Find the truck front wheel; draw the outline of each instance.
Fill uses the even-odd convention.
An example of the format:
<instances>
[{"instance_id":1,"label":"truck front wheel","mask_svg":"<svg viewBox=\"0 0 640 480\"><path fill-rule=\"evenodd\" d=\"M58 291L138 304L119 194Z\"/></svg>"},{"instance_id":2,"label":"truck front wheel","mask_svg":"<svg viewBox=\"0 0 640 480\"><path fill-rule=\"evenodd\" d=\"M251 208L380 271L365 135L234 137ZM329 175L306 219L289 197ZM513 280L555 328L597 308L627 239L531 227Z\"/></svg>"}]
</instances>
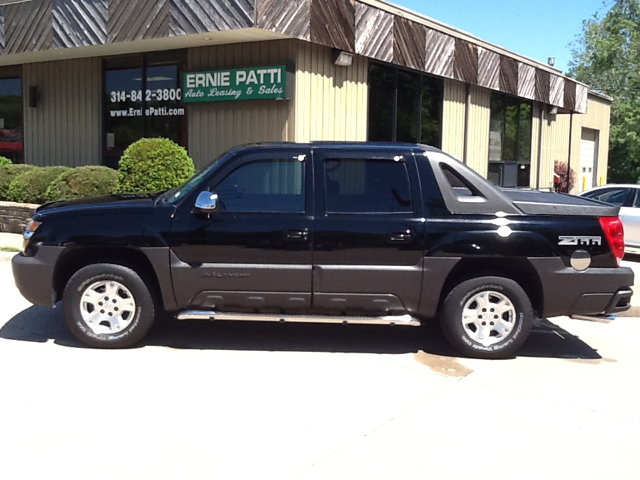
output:
<instances>
[{"instance_id":1,"label":"truck front wheel","mask_svg":"<svg viewBox=\"0 0 640 480\"><path fill-rule=\"evenodd\" d=\"M531 303L525 291L513 280L500 277L487 276L464 281L451 290L444 302L440 322L445 335L454 348L467 356L491 359L507 358L513 355L525 341L530 332L533 319L533 313Z\"/></svg>"},{"instance_id":2,"label":"truck front wheel","mask_svg":"<svg viewBox=\"0 0 640 480\"><path fill-rule=\"evenodd\" d=\"M63 308L66 322L74 335L81 341L89 346L97 348L126 348L132 346L143 338L152 326L155 316L155 306L153 297L142 279L134 270L120 265L103 263L90 265L78 270L70 279L63 293Z\"/></svg>"}]
</instances>

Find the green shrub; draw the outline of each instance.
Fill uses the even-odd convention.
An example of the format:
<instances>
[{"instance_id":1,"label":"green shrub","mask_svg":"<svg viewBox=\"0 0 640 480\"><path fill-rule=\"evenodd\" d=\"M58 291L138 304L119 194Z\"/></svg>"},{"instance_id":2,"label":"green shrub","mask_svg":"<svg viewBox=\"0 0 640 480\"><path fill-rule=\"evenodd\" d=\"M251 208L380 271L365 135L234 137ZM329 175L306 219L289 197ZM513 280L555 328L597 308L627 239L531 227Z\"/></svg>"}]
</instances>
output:
<instances>
[{"instance_id":1,"label":"green shrub","mask_svg":"<svg viewBox=\"0 0 640 480\"><path fill-rule=\"evenodd\" d=\"M38 168L32 165L18 164L12 165L4 165L0 166L0 201L4 201L8 200L8 193L10 185L17 176L30 170Z\"/></svg>"},{"instance_id":2,"label":"green shrub","mask_svg":"<svg viewBox=\"0 0 640 480\"><path fill-rule=\"evenodd\" d=\"M8 197L9 201L24 203L44 203L46 200L46 192L50 184L61 174L69 169L69 167L59 166L53 166L33 169L16 176L9 186Z\"/></svg>"},{"instance_id":3,"label":"green shrub","mask_svg":"<svg viewBox=\"0 0 640 480\"><path fill-rule=\"evenodd\" d=\"M9 159L5 157L1 156L0 156L0 166L5 165L11 165L14 163Z\"/></svg>"},{"instance_id":4,"label":"green shrub","mask_svg":"<svg viewBox=\"0 0 640 480\"><path fill-rule=\"evenodd\" d=\"M162 191L182 184L188 180L195 172L194 164L187 154L186 150L170 140L161 138L142 139L130 146L125 152L119 163L118 180L118 191L122 193L152 193Z\"/></svg>"},{"instance_id":5,"label":"green shrub","mask_svg":"<svg viewBox=\"0 0 640 480\"><path fill-rule=\"evenodd\" d=\"M118 173L110 168L102 166L82 166L70 170L63 173L51 183L46 193L46 200L52 201L90 197L113 194L116 190Z\"/></svg>"}]
</instances>

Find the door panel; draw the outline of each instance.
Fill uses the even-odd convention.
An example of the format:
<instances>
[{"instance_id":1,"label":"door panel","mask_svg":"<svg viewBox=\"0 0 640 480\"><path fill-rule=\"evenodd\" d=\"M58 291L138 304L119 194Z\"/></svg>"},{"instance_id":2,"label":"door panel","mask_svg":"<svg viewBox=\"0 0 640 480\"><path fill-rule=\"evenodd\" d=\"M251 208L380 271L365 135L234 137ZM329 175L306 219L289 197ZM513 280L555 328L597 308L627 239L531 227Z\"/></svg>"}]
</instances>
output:
<instances>
[{"instance_id":1,"label":"door panel","mask_svg":"<svg viewBox=\"0 0 640 480\"><path fill-rule=\"evenodd\" d=\"M623 222L625 243L627 246L640 247L640 208L636 207L621 207L619 215L622 222Z\"/></svg>"},{"instance_id":2,"label":"door panel","mask_svg":"<svg viewBox=\"0 0 640 480\"><path fill-rule=\"evenodd\" d=\"M193 195L205 190L218 193L221 210L207 216L195 212L191 198L185 200L178 210L172 226L171 245L175 258L172 271L176 300L181 307L193 306L232 311L266 311L307 308L311 302L313 218L311 214L312 183L308 166L309 150L288 150L248 155L230 162L232 167L213 174Z\"/></svg>"},{"instance_id":3,"label":"door panel","mask_svg":"<svg viewBox=\"0 0 640 480\"><path fill-rule=\"evenodd\" d=\"M325 150L314 152L316 186L317 190L316 219L313 245L314 249L313 307L321 312L384 314L418 310L422 280L422 271L424 223L422 218L414 159L410 152L382 156L374 150L349 153Z\"/></svg>"},{"instance_id":4,"label":"door panel","mask_svg":"<svg viewBox=\"0 0 640 480\"><path fill-rule=\"evenodd\" d=\"M598 138L598 131L584 128L582 129L580 158L580 170L579 174L580 180L579 187L580 191L584 191L593 187L597 184L597 160Z\"/></svg>"}]
</instances>

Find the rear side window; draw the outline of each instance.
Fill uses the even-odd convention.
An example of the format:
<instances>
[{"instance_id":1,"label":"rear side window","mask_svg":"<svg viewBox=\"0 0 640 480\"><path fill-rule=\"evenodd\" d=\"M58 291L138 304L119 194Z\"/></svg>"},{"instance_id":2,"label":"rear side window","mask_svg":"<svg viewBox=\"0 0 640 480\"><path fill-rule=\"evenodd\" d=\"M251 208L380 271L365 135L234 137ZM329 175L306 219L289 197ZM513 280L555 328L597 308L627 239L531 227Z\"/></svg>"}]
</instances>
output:
<instances>
[{"instance_id":1,"label":"rear side window","mask_svg":"<svg viewBox=\"0 0 640 480\"><path fill-rule=\"evenodd\" d=\"M226 212L275 212L298 213L305 211L304 181L304 163L294 159L274 159L257 161L240 166L217 184L214 190L219 196Z\"/></svg>"},{"instance_id":2,"label":"rear side window","mask_svg":"<svg viewBox=\"0 0 640 480\"><path fill-rule=\"evenodd\" d=\"M400 161L372 159L330 159L324 161L324 170L327 213L399 213L412 212L413 208L409 177L405 163Z\"/></svg>"},{"instance_id":3,"label":"rear side window","mask_svg":"<svg viewBox=\"0 0 640 480\"><path fill-rule=\"evenodd\" d=\"M616 188L603 191L594 192L585 196L591 198L618 206L622 206L624 205L629 194L629 189L621 188Z\"/></svg>"}]
</instances>

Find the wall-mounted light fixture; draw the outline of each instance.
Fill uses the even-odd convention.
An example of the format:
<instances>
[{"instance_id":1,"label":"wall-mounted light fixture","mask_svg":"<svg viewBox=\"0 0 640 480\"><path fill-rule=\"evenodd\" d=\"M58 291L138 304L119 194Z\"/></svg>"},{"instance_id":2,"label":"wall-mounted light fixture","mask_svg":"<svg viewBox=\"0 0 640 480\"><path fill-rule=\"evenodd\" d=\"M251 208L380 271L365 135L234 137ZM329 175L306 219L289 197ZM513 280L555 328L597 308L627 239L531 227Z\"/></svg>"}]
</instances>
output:
<instances>
[{"instance_id":1,"label":"wall-mounted light fixture","mask_svg":"<svg viewBox=\"0 0 640 480\"><path fill-rule=\"evenodd\" d=\"M28 103L29 107L34 108L36 108L39 100L40 99L40 95L36 86L30 86L28 89Z\"/></svg>"},{"instance_id":2,"label":"wall-mounted light fixture","mask_svg":"<svg viewBox=\"0 0 640 480\"><path fill-rule=\"evenodd\" d=\"M333 59L334 65L342 67L348 67L352 65L353 61L353 54L339 50L335 49L333 51Z\"/></svg>"},{"instance_id":3,"label":"wall-mounted light fixture","mask_svg":"<svg viewBox=\"0 0 640 480\"><path fill-rule=\"evenodd\" d=\"M552 115L557 115L558 113L558 107L556 106L550 106L549 109L549 114Z\"/></svg>"}]
</instances>

